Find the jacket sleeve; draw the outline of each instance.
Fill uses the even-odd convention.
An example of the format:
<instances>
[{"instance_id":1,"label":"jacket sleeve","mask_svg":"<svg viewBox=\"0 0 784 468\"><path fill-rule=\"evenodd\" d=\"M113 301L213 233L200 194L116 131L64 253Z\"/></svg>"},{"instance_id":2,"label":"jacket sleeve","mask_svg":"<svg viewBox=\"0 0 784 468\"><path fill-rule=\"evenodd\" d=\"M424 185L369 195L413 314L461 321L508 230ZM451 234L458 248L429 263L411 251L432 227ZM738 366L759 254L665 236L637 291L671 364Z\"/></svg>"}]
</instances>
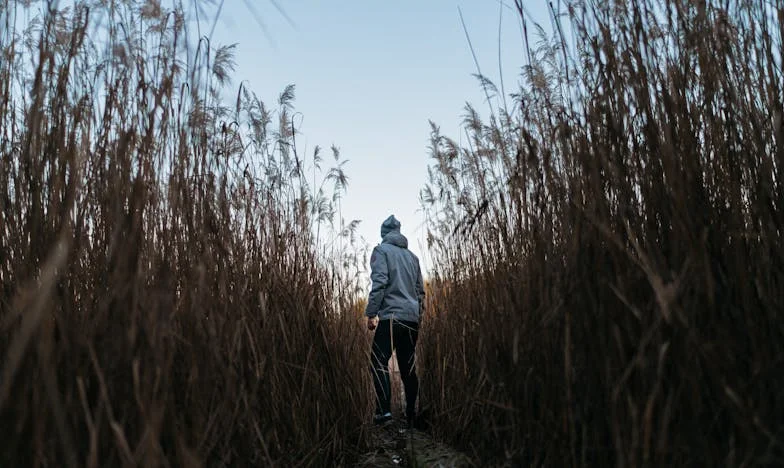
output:
<instances>
[{"instance_id":1,"label":"jacket sleeve","mask_svg":"<svg viewBox=\"0 0 784 468\"><path fill-rule=\"evenodd\" d=\"M419 303L420 314L424 308L424 301L426 293L425 292L421 268L417 260L417 270L416 291Z\"/></svg>"},{"instance_id":2,"label":"jacket sleeve","mask_svg":"<svg viewBox=\"0 0 784 468\"><path fill-rule=\"evenodd\" d=\"M366 316L370 318L377 316L384 298L386 288L388 284L388 269L386 255L377 246L372 252L370 264L371 266L371 277L372 285L365 313Z\"/></svg>"}]
</instances>

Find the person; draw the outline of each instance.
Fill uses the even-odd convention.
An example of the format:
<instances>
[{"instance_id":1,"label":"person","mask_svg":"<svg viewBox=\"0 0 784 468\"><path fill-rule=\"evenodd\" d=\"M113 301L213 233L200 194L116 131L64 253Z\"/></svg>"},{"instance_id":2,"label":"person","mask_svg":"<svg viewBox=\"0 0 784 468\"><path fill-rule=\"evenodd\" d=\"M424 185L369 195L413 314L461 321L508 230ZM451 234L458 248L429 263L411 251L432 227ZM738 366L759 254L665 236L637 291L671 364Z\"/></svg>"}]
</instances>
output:
<instances>
[{"instance_id":1,"label":"person","mask_svg":"<svg viewBox=\"0 0 784 468\"><path fill-rule=\"evenodd\" d=\"M416 415L415 408L419 387L415 367L415 348L418 336L420 319L424 306L425 293L419 260L408 248L408 239L400 233L401 224L392 214L381 225L382 242L373 249L370 261L372 285L365 313L369 330L375 330L371 353L371 368L376 395L376 411L374 420L378 425L391 419L391 394L388 364L394 349L396 355L406 400L406 419L409 427L413 427Z\"/></svg>"}]
</instances>

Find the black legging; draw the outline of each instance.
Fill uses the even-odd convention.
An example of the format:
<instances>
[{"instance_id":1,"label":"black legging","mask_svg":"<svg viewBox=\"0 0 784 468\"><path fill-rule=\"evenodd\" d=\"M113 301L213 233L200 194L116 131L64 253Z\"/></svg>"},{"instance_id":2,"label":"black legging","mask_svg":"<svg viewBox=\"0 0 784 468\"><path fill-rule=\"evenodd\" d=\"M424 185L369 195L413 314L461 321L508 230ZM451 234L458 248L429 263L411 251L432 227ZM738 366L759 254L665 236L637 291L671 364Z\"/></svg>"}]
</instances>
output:
<instances>
[{"instance_id":1,"label":"black legging","mask_svg":"<svg viewBox=\"0 0 784 468\"><path fill-rule=\"evenodd\" d=\"M377 414L384 414L390 411L390 402L391 392L388 366L393 350L396 351L398 365L406 396L406 416L409 420L413 420L415 413L415 406L418 393L418 381L415 369L415 348L418 336L419 323L406 321L395 321L390 332L390 325L393 320L383 320L378 323L373 342L371 357L373 379L377 398Z\"/></svg>"}]
</instances>

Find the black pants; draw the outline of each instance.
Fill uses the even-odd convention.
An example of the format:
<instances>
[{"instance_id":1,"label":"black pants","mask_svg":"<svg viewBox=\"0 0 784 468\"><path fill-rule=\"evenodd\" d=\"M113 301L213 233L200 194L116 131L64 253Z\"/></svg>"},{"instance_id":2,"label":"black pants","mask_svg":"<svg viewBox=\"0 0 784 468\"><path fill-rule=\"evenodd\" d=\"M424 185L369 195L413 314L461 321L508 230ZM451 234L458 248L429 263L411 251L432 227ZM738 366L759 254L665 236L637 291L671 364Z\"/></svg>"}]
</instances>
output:
<instances>
[{"instance_id":1,"label":"black pants","mask_svg":"<svg viewBox=\"0 0 784 468\"><path fill-rule=\"evenodd\" d=\"M395 351L406 398L406 416L409 420L413 420L415 413L415 406L418 393L418 381L416 373L414 360L419 324L415 322L403 321L382 320L376 329L372 347L371 359L373 379L377 398L376 412L381 415L390 411L391 391L388 364L393 351Z\"/></svg>"}]
</instances>

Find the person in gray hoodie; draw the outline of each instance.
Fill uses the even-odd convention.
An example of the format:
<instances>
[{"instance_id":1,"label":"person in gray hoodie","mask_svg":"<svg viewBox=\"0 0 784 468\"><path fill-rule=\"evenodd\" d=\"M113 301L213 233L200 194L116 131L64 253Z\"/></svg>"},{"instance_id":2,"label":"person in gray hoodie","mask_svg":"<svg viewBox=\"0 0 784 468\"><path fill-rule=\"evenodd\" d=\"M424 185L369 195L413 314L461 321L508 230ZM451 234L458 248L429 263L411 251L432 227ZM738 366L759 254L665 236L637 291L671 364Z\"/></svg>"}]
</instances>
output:
<instances>
[{"instance_id":1,"label":"person in gray hoodie","mask_svg":"<svg viewBox=\"0 0 784 468\"><path fill-rule=\"evenodd\" d=\"M418 392L418 380L414 364L420 317L423 311L425 294L422 275L418 259L408 248L408 239L400 233L400 223L392 214L381 225L382 242L374 248L370 259L372 285L365 313L368 320L368 330L375 331L371 355L371 368L377 400L375 423L382 423L392 418L390 403L391 393L388 366L393 350L395 350L406 399L406 416L409 426L413 425L415 418L415 408Z\"/></svg>"}]
</instances>

